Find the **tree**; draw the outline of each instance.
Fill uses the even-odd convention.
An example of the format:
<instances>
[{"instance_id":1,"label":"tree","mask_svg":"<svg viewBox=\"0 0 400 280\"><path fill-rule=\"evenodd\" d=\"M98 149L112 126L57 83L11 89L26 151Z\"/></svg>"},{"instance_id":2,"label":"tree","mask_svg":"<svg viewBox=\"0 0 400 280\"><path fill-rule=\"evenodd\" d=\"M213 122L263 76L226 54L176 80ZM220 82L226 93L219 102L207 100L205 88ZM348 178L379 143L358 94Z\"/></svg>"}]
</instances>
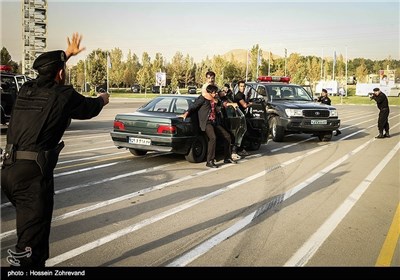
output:
<instances>
[{"instance_id":1,"label":"tree","mask_svg":"<svg viewBox=\"0 0 400 280\"><path fill-rule=\"evenodd\" d=\"M309 57L307 61L307 70L306 70L308 74L306 77L307 77L308 81L310 81L311 85L315 85L320 79L321 76L320 63L317 57L313 56L315 57Z\"/></svg>"},{"instance_id":2,"label":"tree","mask_svg":"<svg viewBox=\"0 0 400 280\"><path fill-rule=\"evenodd\" d=\"M306 75L306 66L302 59L298 53L291 53L288 58L287 61L287 75L291 77L291 80L293 83L302 84L304 79Z\"/></svg>"},{"instance_id":3,"label":"tree","mask_svg":"<svg viewBox=\"0 0 400 280\"><path fill-rule=\"evenodd\" d=\"M262 60L262 51L259 46L258 44L257 44L253 46L250 52L249 72L249 75L248 80L254 80L258 78L257 75L257 69L260 64L261 66Z\"/></svg>"},{"instance_id":4,"label":"tree","mask_svg":"<svg viewBox=\"0 0 400 280\"><path fill-rule=\"evenodd\" d=\"M172 92L175 92L179 85L177 78L175 73L172 74L172 75L170 87Z\"/></svg>"},{"instance_id":5,"label":"tree","mask_svg":"<svg viewBox=\"0 0 400 280\"><path fill-rule=\"evenodd\" d=\"M226 62L224 58L222 56L218 55L219 56L214 56L212 60L212 70L215 72L216 76L215 82L218 86L222 86L224 81L224 67Z\"/></svg>"},{"instance_id":6,"label":"tree","mask_svg":"<svg viewBox=\"0 0 400 280\"><path fill-rule=\"evenodd\" d=\"M102 49L98 49L93 51L89 54L88 59L88 67L87 74L89 78L89 83L93 86L95 91L96 91L98 86L103 85L105 84L107 75L106 70L107 65L106 64L106 52L101 50Z\"/></svg>"},{"instance_id":7,"label":"tree","mask_svg":"<svg viewBox=\"0 0 400 280\"><path fill-rule=\"evenodd\" d=\"M186 87L191 83L194 81L194 75L195 71L194 67L195 65L192 58L187 54L184 61L184 79L185 87Z\"/></svg>"},{"instance_id":8,"label":"tree","mask_svg":"<svg viewBox=\"0 0 400 280\"><path fill-rule=\"evenodd\" d=\"M11 58L11 56L8 51L5 47L3 47L0 52L0 64L3 65L7 65L11 67L11 71L15 73L20 73L18 65L18 63L14 62Z\"/></svg>"},{"instance_id":9,"label":"tree","mask_svg":"<svg viewBox=\"0 0 400 280\"><path fill-rule=\"evenodd\" d=\"M170 70L172 75L175 74L178 81L180 85L184 85L185 83L185 61L182 53L178 51L179 52L176 52L172 59L170 66Z\"/></svg>"},{"instance_id":10,"label":"tree","mask_svg":"<svg viewBox=\"0 0 400 280\"><path fill-rule=\"evenodd\" d=\"M111 85L115 85L119 88L122 84L124 80L125 65L126 64L122 62L122 51L118 48L114 48L110 53L111 68L109 70L109 84Z\"/></svg>"},{"instance_id":11,"label":"tree","mask_svg":"<svg viewBox=\"0 0 400 280\"><path fill-rule=\"evenodd\" d=\"M125 66L123 81L124 81L125 85L131 86L136 83L138 83L137 76L138 71L141 67L139 60L136 54L133 53L129 50L126 63Z\"/></svg>"},{"instance_id":12,"label":"tree","mask_svg":"<svg viewBox=\"0 0 400 280\"><path fill-rule=\"evenodd\" d=\"M365 64L363 60L362 59L360 66L357 67L356 72L356 76L358 81L361 82L367 82L367 79L368 71Z\"/></svg>"},{"instance_id":13,"label":"tree","mask_svg":"<svg viewBox=\"0 0 400 280\"><path fill-rule=\"evenodd\" d=\"M85 62L81 60L77 63L77 65L72 69L74 69L73 73L74 73L76 78L75 79L76 85L81 88L82 91L85 90Z\"/></svg>"},{"instance_id":14,"label":"tree","mask_svg":"<svg viewBox=\"0 0 400 280\"><path fill-rule=\"evenodd\" d=\"M155 76L151 76L151 66L150 57L147 52L144 52L142 55L142 68L138 71L137 76L139 82L145 89L145 93L147 93L147 89L150 85L154 84Z\"/></svg>"}]
</instances>

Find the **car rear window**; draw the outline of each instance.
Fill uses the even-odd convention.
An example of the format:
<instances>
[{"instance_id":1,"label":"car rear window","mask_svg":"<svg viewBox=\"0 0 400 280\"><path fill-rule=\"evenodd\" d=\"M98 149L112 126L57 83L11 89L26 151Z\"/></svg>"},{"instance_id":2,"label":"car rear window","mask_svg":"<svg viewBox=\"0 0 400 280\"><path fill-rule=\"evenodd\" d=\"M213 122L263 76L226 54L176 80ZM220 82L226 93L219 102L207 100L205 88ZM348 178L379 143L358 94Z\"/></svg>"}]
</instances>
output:
<instances>
[{"instance_id":1,"label":"car rear window","mask_svg":"<svg viewBox=\"0 0 400 280\"><path fill-rule=\"evenodd\" d=\"M189 106L193 101L194 103L194 99L188 98L166 97L159 97L161 98L156 98L152 100L147 104L143 107L138 110L141 111L156 112L165 113L170 113L181 114L188 110Z\"/></svg>"}]
</instances>

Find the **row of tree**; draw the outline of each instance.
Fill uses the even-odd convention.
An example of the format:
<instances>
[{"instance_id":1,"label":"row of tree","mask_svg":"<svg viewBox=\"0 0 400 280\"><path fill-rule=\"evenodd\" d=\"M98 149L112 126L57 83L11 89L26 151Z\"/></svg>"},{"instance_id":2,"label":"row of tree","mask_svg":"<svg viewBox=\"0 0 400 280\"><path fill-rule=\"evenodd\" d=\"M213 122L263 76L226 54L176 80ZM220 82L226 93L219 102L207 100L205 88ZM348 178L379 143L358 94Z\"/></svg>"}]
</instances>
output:
<instances>
[{"instance_id":1,"label":"row of tree","mask_svg":"<svg viewBox=\"0 0 400 280\"><path fill-rule=\"evenodd\" d=\"M67 80L75 87L83 91L87 89L86 85L93 89L106 84L107 75L110 88L128 88L135 84L140 84L146 90L155 83L156 72L165 72L167 77L167 86L172 90L190 85L200 86L205 81L205 73L209 70L216 72L216 81L219 86L237 80L246 79L246 73L248 81L255 80L257 75L268 75L281 76L286 75L291 77L291 82L299 84L308 83L314 85L321 79L329 80L333 77L342 84L346 83L346 63L347 65L347 76L355 76L358 82L366 82L367 75L372 73L377 74L380 69L393 69L400 74L400 60L393 60L389 57L384 60L375 60L356 58L346 62L342 54L335 59L322 59L316 56L302 56L297 53L291 53L287 58L278 58L264 59L257 43L249 52L247 62L238 61L232 56L228 58L218 55L203 60L199 63L195 63L192 57L188 54L184 55L180 52L176 52L171 61L167 61L160 52L152 59L147 52L143 53L141 59L129 50L126 60L123 60L123 52L118 48L107 50L98 49L93 51L83 60L78 61L76 65L68 67ZM1 51L1 64L11 65L17 74L22 69L21 64L12 61L7 49L3 47Z\"/></svg>"}]
</instances>

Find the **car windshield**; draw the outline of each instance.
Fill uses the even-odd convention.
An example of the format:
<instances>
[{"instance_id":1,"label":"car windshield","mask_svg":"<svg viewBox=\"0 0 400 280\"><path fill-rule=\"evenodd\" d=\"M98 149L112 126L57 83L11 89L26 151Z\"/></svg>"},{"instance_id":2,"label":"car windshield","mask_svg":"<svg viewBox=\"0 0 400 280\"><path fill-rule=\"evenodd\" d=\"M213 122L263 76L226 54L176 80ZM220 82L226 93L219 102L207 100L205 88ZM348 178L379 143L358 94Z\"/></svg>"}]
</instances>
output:
<instances>
[{"instance_id":1,"label":"car windshield","mask_svg":"<svg viewBox=\"0 0 400 280\"><path fill-rule=\"evenodd\" d=\"M299 86L281 85L270 85L272 86L268 86L267 93L269 97L269 100L282 100L303 101L313 101L312 98L308 92L303 88Z\"/></svg>"},{"instance_id":2,"label":"car windshield","mask_svg":"<svg viewBox=\"0 0 400 280\"><path fill-rule=\"evenodd\" d=\"M1 87L3 92L11 93L16 94L18 91L18 86L16 83L14 76L11 76L1 75Z\"/></svg>"},{"instance_id":3,"label":"car windshield","mask_svg":"<svg viewBox=\"0 0 400 280\"><path fill-rule=\"evenodd\" d=\"M187 111L191 103L193 103L195 99L194 98L169 96L164 96L162 97L158 97L150 101L150 102L138 109L138 111L143 112L152 112L169 113L182 114Z\"/></svg>"}]
</instances>

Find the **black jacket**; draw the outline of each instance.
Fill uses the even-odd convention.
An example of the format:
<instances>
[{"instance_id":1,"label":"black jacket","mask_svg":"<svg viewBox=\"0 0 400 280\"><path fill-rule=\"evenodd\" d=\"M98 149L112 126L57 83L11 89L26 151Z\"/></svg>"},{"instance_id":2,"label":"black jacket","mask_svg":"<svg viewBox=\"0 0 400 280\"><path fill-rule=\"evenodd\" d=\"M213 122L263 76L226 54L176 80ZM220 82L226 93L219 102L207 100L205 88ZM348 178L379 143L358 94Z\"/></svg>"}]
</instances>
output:
<instances>
[{"instance_id":1,"label":"black jacket","mask_svg":"<svg viewBox=\"0 0 400 280\"><path fill-rule=\"evenodd\" d=\"M60 85L54 82L51 82L44 85L38 85L37 80L33 80L27 82L22 86L13 109L7 133L7 143L15 145L18 150L33 151L43 151L53 149L59 142L72 119L89 119L98 115L102 109L104 104L102 97L95 98L85 97L74 90L72 86L66 85Z\"/></svg>"},{"instance_id":2,"label":"black jacket","mask_svg":"<svg viewBox=\"0 0 400 280\"><path fill-rule=\"evenodd\" d=\"M389 109L388 100L387 96L382 92L377 96L374 95L370 98L373 99L376 101L378 109L380 110L385 109Z\"/></svg>"},{"instance_id":3,"label":"black jacket","mask_svg":"<svg viewBox=\"0 0 400 280\"><path fill-rule=\"evenodd\" d=\"M212 109L211 110L211 105L210 101L205 98L201 95L194 101L196 102L192 103L187 112L189 116L197 111L198 113L198 117L200 129L205 132L207 122Z\"/></svg>"},{"instance_id":4,"label":"black jacket","mask_svg":"<svg viewBox=\"0 0 400 280\"><path fill-rule=\"evenodd\" d=\"M331 101L329 97L327 96L319 96L317 100L317 101L327 105L331 105Z\"/></svg>"}]
</instances>

